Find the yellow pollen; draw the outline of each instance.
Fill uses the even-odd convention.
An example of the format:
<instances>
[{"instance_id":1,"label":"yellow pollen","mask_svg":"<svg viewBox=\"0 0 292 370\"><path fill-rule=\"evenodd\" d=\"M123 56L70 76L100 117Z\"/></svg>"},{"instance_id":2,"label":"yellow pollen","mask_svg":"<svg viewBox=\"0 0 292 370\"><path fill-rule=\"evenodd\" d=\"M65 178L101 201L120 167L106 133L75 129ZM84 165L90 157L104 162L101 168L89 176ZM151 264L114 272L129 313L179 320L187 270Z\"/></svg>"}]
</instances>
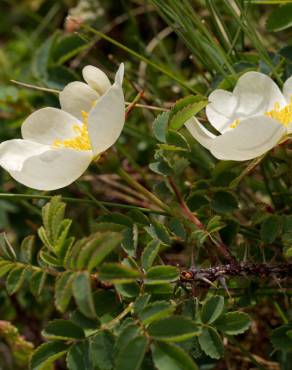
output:
<instances>
[{"instance_id":1,"label":"yellow pollen","mask_svg":"<svg viewBox=\"0 0 292 370\"><path fill-rule=\"evenodd\" d=\"M229 126L231 128L236 128L240 122L240 119L237 119L233 121Z\"/></svg>"},{"instance_id":2,"label":"yellow pollen","mask_svg":"<svg viewBox=\"0 0 292 370\"><path fill-rule=\"evenodd\" d=\"M292 122L292 96L291 96L289 104L282 108L281 108L279 103L275 103L273 109L267 112L265 112L265 115L273 119L277 120L277 121L285 126Z\"/></svg>"},{"instance_id":3,"label":"yellow pollen","mask_svg":"<svg viewBox=\"0 0 292 370\"><path fill-rule=\"evenodd\" d=\"M81 112L83 118L83 122L81 126L80 126L76 124L73 125L73 129L76 134L76 136L70 139L63 140L55 139L52 145L55 148L68 148L78 150L92 150L91 146L88 133L88 113L84 111Z\"/></svg>"}]
</instances>

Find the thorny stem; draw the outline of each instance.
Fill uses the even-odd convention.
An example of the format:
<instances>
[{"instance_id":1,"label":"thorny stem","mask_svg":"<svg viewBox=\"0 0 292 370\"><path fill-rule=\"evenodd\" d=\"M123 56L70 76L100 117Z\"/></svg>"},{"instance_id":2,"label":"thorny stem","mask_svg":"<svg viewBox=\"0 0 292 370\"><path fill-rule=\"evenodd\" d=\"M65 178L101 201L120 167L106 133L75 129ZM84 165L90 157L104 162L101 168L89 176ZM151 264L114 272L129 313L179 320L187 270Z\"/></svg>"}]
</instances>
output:
<instances>
[{"instance_id":1,"label":"thorny stem","mask_svg":"<svg viewBox=\"0 0 292 370\"><path fill-rule=\"evenodd\" d=\"M217 281L222 282L222 278L233 277L240 277L253 276L262 279L265 277L275 277L282 279L292 277L292 263L286 263L271 265L260 263L244 263L240 263L223 265L206 268L184 270L180 272L180 282L184 284L186 283L203 282L206 284L207 279L211 282ZM58 271L53 268L48 267L44 268L38 266L26 264L21 262L15 261L15 264L24 268L30 267L33 271L42 271L56 278L62 274L62 271ZM92 273L90 277L94 285L105 290L114 288L113 284L109 282L105 283L99 280L97 273ZM261 291L259 295L269 295L269 291L266 291L272 289L271 295L279 294L275 288L271 287L262 287L265 291ZM128 307L121 313L124 317L132 309ZM240 288L231 288L230 290L235 292L242 289ZM280 289L292 289L290 286L286 286ZM8 263L13 263L9 259ZM217 291L221 290L217 287ZM119 321L121 318L119 314ZM113 321L118 319L116 317Z\"/></svg>"},{"instance_id":2,"label":"thorny stem","mask_svg":"<svg viewBox=\"0 0 292 370\"><path fill-rule=\"evenodd\" d=\"M187 219L196 225L199 229L204 230L205 230L204 226L201 222L190 210L187 206L176 185L171 177L168 177L169 182L178 200L183 213Z\"/></svg>"},{"instance_id":3,"label":"thorny stem","mask_svg":"<svg viewBox=\"0 0 292 370\"><path fill-rule=\"evenodd\" d=\"M190 211L178 189L175 183L171 177L168 177L169 182L179 202L181 210L186 218L197 227L202 230L206 232L209 236L209 237L216 246L221 253L229 262L233 262L234 260L233 256L232 256L227 247L221 240L218 241L211 238L208 232L205 228L205 227L195 214Z\"/></svg>"},{"instance_id":4,"label":"thorny stem","mask_svg":"<svg viewBox=\"0 0 292 370\"><path fill-rule=\"evenodd\" d=\"M273 277L281 279L285 278L292 277L292 263L287 263L275 264L271 265L263 263L258 263L242 262L240 263L234 263L206 268L198 268L200 269L193 268L186 270L181 271L180 276L181 282L193 282L202 280L203 278L208 280L212 282L219 281L223 278L228 277L239 277L252 276L260 278Z\"/></svg>"}]
</instances>

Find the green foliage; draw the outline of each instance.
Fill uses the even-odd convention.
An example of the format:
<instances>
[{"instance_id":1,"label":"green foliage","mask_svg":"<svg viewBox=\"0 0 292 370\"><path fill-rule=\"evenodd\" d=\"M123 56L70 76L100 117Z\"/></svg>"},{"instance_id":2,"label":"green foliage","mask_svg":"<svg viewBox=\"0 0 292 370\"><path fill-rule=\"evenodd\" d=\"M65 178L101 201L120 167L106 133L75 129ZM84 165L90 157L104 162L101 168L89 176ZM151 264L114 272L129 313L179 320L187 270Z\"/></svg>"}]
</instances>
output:
<instances>
[{"instance_id":1,"label":"green foliage","mask_svg":"<svg viewBox=\"0 0 292 370\"><path fill-rule=\"evenodd\" d=\"M203 323L211 323L215 321L221 314L224 308L224 298L221 296L212 296L205 302L202 308L201 319Z\"/></svg>"},{"instance_id":2,"label":"green foliage","mask_svg":"<svg viewBox=\"0 0 292 370\"><path fill-rule=\"evenodd\" d=\"M152 361L158 366L165 367L164 362L173 368L180 368L180 362L196 369L196 365L190 354L172 343L184 343L197 337L201 349L212 358L219 358L223 353L222 340L217 330L229 335L239 334L249 328L249 318L245 313L237 312L224 313L225 304L223 296L214 295L205 300L195 317L185 317L179 314L181 309L175 299L169 300L175 291L175 284L178 280L180 271L174 266L155 264L163 241L169 245L170 239L168 232L155 221L151 232L142 224L143 231L148 234L141 258L141 264L130 256L119 263L114 262L118 251L123 249L121 245L123 238L121 233L111 231L94 233L89 237L74 241L67 228L62 226L71 224L71 220L65 218L65 206L60 197L54 197L42 210L43 222L39 234L42 246L36 251L34 237L28 237L24 239L18 251L2 236L0 266L7 275L6 286L9 294L14 294L28 281L33 294L37 297L42 296L45 287L50 286L54 291L56 309L63 313L70 313L70 319L59 318L49 322L41 333L49 341L37 348L31 359L31 369L46 369L57 359L66 354L66 362L69 370L81 367L94 370L94 366L106 369L139 369L147 358L151 347ZM113 214L113 218L107 217L110 222L119 220L120 224L129 225L131 221ZM69 246L61 260L58 260L60 248L60 235L64 244ZM35 259L35 253L41 256L45 250L55 261ZM172 227L181 237L185 237L180 225L175 222ZM117 293L122 297L122 302L117 305L118 300ZM143 287L147 288L149 292L142 294ZM127 302L128 298L135 299L135 302ZM68 237L72 241L67 245ZM163 299L156 299L162 295Z\"/></svg>"},{"instance_id":3,"label":"green foliage","mask_svg":"<svg viewBox=\"0 0 292 370\"><path fill-rule=\"evenodd\" d=\"M285 4L273 10L269 16L268 20L267 21L266 26L269 31L273 31L275 32L284 30L292 26L292 4Z\"/></svg>"},{"instance_id":4,"label":"green foliage","mask_svg":"<svg viewBox=\"0 0 292 370\"><path fill-rule=\"evenodd\" d=\"M290 138L282 142L263 156L250 161L218 161L189 134L185 122L194 117L216 135L220 134L210 123L205 111L209 94L217 88L232 91L239 77L251 70L270 75L280 87L292 73L291 22L291 1L231 1L152 0L148 2L21 0L3 2L0 17L0 96L1 142L20 137L20 124L35 110L48 106L59 108L58 94L69 82L82 80L82 68L89 64L101 68L113 83L116 65L125 62L124 92L127 102L126 124L116 145L101 155L78 181L53 193L36 191L17 184L5 170L0 173L0 342L0 368L7 370L81 370L193 370L212 368L290 368L292 339L290 290L292 245L291 171L292 163ZM76 95L76 104L82 103L83 96ZM29 85L12 85L12 79Z\"/></svg>"}]
</instances>

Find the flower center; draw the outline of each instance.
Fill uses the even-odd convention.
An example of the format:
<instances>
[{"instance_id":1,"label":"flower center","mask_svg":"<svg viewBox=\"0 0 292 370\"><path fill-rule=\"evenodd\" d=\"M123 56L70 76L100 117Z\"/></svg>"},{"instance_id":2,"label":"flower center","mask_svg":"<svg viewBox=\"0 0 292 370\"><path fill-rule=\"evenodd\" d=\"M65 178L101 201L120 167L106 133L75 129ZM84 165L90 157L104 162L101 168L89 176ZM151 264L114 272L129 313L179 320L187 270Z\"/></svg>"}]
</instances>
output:
<instances>
[{"instance_id":1,"label":"flower center","mask_svg":"<svg viewBox=\"0 0 292 370\"><path fill-rule=\"evenodd\" d=\"M90 150L92 149L88 133L88 113L84 111L82 111L83 122L81 126L80 126L76 124L73 125L73 129L76 134L73 138L64 140L54 140L53 144L52 144L54 148L68 148L76 150Z\"/></svg>"},{"instance_id":2,"label":"flower center","mask_svg":"<svg viewBox=\"0 0 292 370\"><path fill-rule=\"evenodd\" d=\"M267 112L265 112L265 115L273 119L277 120L277 121L285 126L292 122L292 97L291 95L290 103L284 107L282 108L281 108L279 103L275 103L274 108L271 110Z\"/></svg>"}]
</instances>

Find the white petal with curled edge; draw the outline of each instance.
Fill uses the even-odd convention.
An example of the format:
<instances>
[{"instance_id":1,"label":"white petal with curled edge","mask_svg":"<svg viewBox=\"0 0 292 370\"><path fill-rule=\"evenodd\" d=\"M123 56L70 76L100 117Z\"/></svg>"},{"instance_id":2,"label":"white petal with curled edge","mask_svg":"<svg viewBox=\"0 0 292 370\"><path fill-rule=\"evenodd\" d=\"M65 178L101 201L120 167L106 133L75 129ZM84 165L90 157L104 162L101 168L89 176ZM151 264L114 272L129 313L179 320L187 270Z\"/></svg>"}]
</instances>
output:
<instances>
[{"instance_id":1,"label":"white petal with curled edge","mask_svg":"<svg viewBox=\"0 0 292 370\"><path fill-rule=\"evenodd\" d=\"M90 112L88 119L88 131L91 144L94 155L97 155L106 150L114 144L120 135L124 125L125 119L125 104L123 91L121 85L123 74L123 67L120 67L117 73L115 82L107 92L98 100L96 105Z\"/></svg>"},{"instance_id":2,"label":"white petal with curled edge","mask_svg":"<svg viewBox=\"0 0 292 370\"><path fill-rule=\"evenodd\" d=\"M65 88L60 92L59 97L61 108L65 111L71 114L77 118L82 121L83 117L82 116L82 111L89 112L93 105L95 101L102 95L98 93L92 88L85 83L77 81L74 81L65 86Z\"/></svg>"},{"instance_id":3,"label":"white petal with curled edge","mask_svg":"<svg viewBox=\"0 0 292 370\"><path fill-rule=\"evenodd\" d=\"M72 183L82 175L89 165L92 159L92 151L77 151L65 148L59 149L52 149L48 146L46 146L25 140L11 140L5 142L0 145L0 165L9 172L12 177L17 181L31 188L39 190L55 190L66 186Z\"/></svg>"},{"instance_id":4,"label":"white petal with curled edge","mask_svg":"<svg viewBox=\"0 0 292 370\"><path fill-rule=\"evenodd\" d=\"M283 88L283 93L288 104L291 102L292 96L292 76L285 81Z\"/></svg>"},{"instance_id":5,"label":"white petal with curled edge","mask_svg":"<svg viewBox=\"0 0 292 370\"><path fill-rule=\"evenodd\" d=\"M210 132L202 125L200 123L194 116L187 121L186 120L185 125L188 130L193 137L203 146L208 149L210 149L212 142L216 136Z\"/></svg>"},{"instance_id":6,"label":"white petal with curled edge","mask_svg":"<svg viewBox=\"0 0 292 370\"><path fill-rule=\"evenodd\" d=\"M217 158L223 160L228 160L241 161L253 159L265 153L278 144L280 140L286 133L286 128L271 118L263 116L257 116L259 117L254 117L241 121L237 127L217 137L212 141L212 145L210 149L211 153Z\"/></svg>"},{"instance_id":7,"label":"white petal with curled edge","mask_svg":"<svg viewBox=\"0 0 292 370\"><path fill-rule=\"evenodd\" d=\"M272 109L275 103L279 103L281 107L286 105L286 101L282 93L276 83L267 75L257 72L251 71L253 72L248 72L241 76L238 81L233 92L234 96L238 99L238 105L236 110L237 118L242 119L242 118L254 115L262 115L263 113Z\"/></svg>"},{"instance_id":8,"label":"white petal with curled edge","mask_svg":"<svg viewBox=\"0 0 292 370\"><path fill-rule=\"evenodd\" d=\"M222 133L226 131L232 129L228 126L234 121L234 113L236 109L237 105L237 98L231 93L227 91L218 89L211 93L208 98L209 102L206 108L206 114L209 121L218 131Z\"/></svg>"},{"instance_id":9,"label":"white petal with curled edge","mask_svg":"<svg viewBox=\"0 0 292 370\"><path fill-rule=\"evenodd\" d=\"M123 81L124 73L124 63L121 63L115 76L115 83L120 84L118 85L122 85Z\"/></svg>"},{"instance_id":10,"label":"white petal with curled edge","mask_svg":"<svg viewBox=\"0 0 292 370\"><path fill-rule=\"evenodd\" d=\"M37 143L32 141L19 139L5 141L0 144L0 164L5 170L10 171L21 171L23 167L23 164L28 158L42 154L48 150L48 146Z\"/></svg>"},{"instance_id":11,"label":"white petal with curled edge","mask_svg":"<svg viewBox=\"0 0 292 370\"><path fill-rule=\"evenodd\" d=\"M34 141L41 144L48 145L52 145L55 140L60 140L69 139L76 136L76 133L73 128L74 125L81 125L81 122L76 118L70 114L60 109L48 107L36 111L29 116L24 122L21 127L22 135L24 139Z\"/></svg>"},{"instance_id":12,"label":"white petal with curled edge","mask_svg":"<svg viewBox=\"0 0 292 370\"><path fill-rule=\"evenodd\" d=\"M84 79L91 88L98 92L99 95L103 95L111 86L110 80L109 80L107 76L103 71L98 68L91 65L90 65L83 67L82 74Z\"/></svg>"}]
</instances>

